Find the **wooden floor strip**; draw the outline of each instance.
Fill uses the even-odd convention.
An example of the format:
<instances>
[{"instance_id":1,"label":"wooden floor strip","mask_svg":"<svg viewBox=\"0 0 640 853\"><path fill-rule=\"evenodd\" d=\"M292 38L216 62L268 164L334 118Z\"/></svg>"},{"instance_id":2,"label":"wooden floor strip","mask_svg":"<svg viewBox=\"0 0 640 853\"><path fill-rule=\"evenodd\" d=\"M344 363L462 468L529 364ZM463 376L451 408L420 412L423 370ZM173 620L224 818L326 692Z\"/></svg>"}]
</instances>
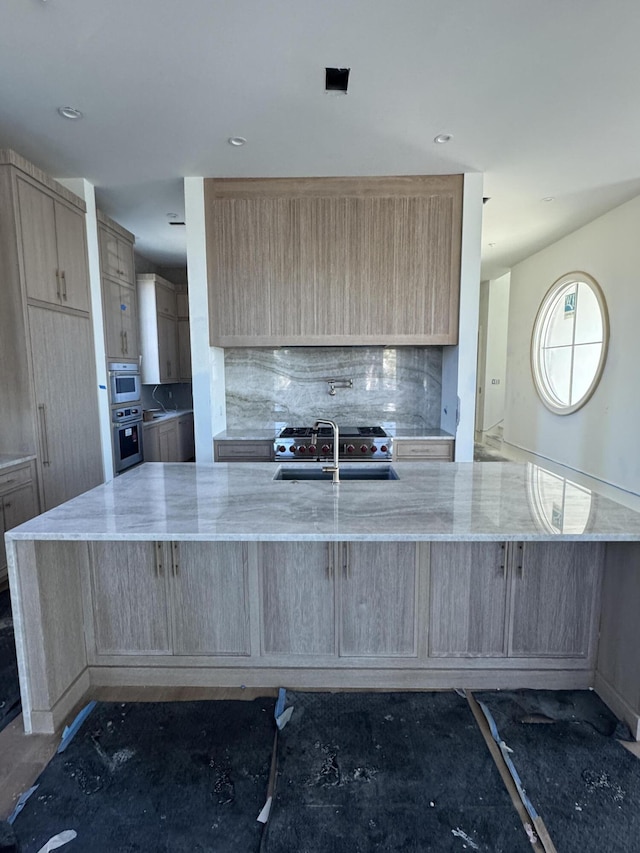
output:
<instances>
[{"instance_id":1,"label":"wooden floor strip","mask_svg":"<svg viewBox=\"0 0 640 853\"><path fill-rule=\"evenodd\" d=\"M525 828L529 827L535 831L537 838L531 845L531 850L537 853L558 853L550 837L543 820L539 817L533 822L521 798L516 785L499 748L492 735L487 721L479 705L471 691L465 690L465 694L471 710L479 727L515 808L519 815Z\"/></svg>"}]
</instances>

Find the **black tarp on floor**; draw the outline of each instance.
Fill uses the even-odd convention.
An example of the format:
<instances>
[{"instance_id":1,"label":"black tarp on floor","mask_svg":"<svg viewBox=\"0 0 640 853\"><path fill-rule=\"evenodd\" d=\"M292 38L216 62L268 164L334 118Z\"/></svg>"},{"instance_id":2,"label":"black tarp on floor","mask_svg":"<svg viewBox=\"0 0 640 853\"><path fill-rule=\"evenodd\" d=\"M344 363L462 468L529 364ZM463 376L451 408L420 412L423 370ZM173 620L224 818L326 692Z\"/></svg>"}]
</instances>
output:
<instances>
[{"instance_id":1,"label":"black tarp on floor","mask_svg":"<svg viewBox=\"0 0 640 853\"><path fill-rule=\"evenodd\" d=\"M412 852L477 850L510 853L528 852L531 846L465 698L453 692L429 693L355 693L333 694L287 692L287 704L294 706L293 716L278 737L277 786L273 806L262 849L266 853L368 853L375 850Z\"/></svg>"},{"instance_id":2,"label":"black tarp on floor","mask_svg":"<svg viewBox=\"0 0 640 853\"><path fill-rule=\"evenodd\" d=\"M636 853L640 850L640 761L615 739L629 734L593 691L555 691L521 690L497 692L473 692L476 700L485 704L494 718L500 737L513 752L509 754L528 796L543 820L557 849L565 853Z\"/></svg>"},{"instance_id":3,"label":"black tarp on floor","mask_svg":"<svg viewBox=\"0 0 640 853\"><path fill-rule=\"evenodd\" d=\"M20 696L14 636L9 590L0 593L0 731L21 712Z\"/></svg>"},{"instance_id":4,"label":"black tarp on floor","mask_svg":"<svg viewBox=\"0 0 640 853\"><path fill-rule=\"evenodd\" d=\"M265 802L275 732L273 699L259 699L252 702L236 701L149 703L98 703L64 752L55 756L38 780L39 786L15 821L14 828L25 853L35 853L51 836L70 828L79 833L68 849L84 853L183 852L250 853L259 849L262 826L256 819Z\"/></svg>"}]
</instances>

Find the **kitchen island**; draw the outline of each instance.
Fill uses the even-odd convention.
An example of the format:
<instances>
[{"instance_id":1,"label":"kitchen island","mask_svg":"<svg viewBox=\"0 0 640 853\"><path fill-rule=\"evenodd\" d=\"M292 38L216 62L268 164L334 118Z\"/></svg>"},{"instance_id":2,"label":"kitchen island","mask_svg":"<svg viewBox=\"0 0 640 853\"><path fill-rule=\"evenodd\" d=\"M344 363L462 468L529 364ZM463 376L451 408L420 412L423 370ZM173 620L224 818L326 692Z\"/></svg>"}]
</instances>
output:
<instances>
[{"instance_id":1,"label":"kitchen island","mask_svg":"<svg viewBox=\"0 0 640 853\"><path fill-rule=\"evenodd\" d=\"M278 463L212 464L145 464L9 532L7 542L25 727L28 732L51 732L93 686L286 686L296 689L353 687L398 689L527 687L594 688L638 735L640 716L640 514L529 463L393 463L398 480L326 482L274 479Z\"/></svg>"}]
</instances>

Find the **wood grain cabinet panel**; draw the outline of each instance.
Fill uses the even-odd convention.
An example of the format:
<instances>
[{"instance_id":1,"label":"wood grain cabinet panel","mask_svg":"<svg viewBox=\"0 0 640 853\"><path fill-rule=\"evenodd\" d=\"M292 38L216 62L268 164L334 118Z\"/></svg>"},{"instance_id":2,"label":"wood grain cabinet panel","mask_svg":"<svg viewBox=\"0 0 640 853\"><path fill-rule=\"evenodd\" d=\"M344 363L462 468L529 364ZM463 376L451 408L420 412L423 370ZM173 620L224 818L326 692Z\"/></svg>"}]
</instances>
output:
<instances>
[{"instance_id":1,"label":"wood grain cabinet panel","mask_svg":"<svg viewBox=\"0 0 640 853\"><path fill-rule=\"evenodd\" d=\"M91 578L95 648L97 655L169 654L171 650L167 593L167 577L171 564L164 545L160 543L138 542L93 542L91 546Z\"/></svg>"},{"instance_id":2,"label":"wood grain cabinet panel","mask_svg":"<svg viewBox=\"0 0 640 853\"><path fill-rule=\"evenodd\" d=\"M146 384L175 383L180 381L180 370L176 308L176 297L174 285L154 274L137 275L137 285L138 307L140 319L140 345L142 356L142 382Z\"/></svg>"},{"instance_id":3,"label":"wood grain cabinet panel","mask_svg":"<svg viewBox=\"0 0 640 853\"><path fill-rule=\"evenodd\" d=\"M454 439L411 439L393 438L393 457L397 460L430 461L453 461L454 449Z\"/></svg>"},{"instance_id":4,"label":"wood grain cabinet panel","mask_svg":"<svg viewBox=\"0 0 640 853\"><path fill-rule=\"evenodd\" d=\"M401 178L230 179L206 179L205 192L211 343L218 346L375 343L380 344L457 344L462 198L462 175Z\"/></svg>"},{"instance_id":5,"label":"wood grain cabinet panel","mask_svg":"<svg viewBox=\"0 0 640 853\"><path fill-rule=\"evenodd\" d=\"M431 543L430 550L430 604L429 655L433 657L466 657L505 656L507 652L507 611L509 584L506 543Z\"/></svg>"},{"instance_id":6,"label":"wood grain cabinet panel","mask_svg":"<svg viewBox=\"0 0 640 853\"><path fill-rule=\"evenodd\" d=\"M103 478L102 463L99 439L99 423L91 321L86 316L55 311L30 305L28 309L31 350L39 432L41 471L45 508L49 509L101 483Z\"/></svg>"},{"instance_id":7,"label":"wood grain cabinet panel","mask_svg":"<svg viewBox=\"0 0 640 853\"><path fill-rule=\"evenodd\" d=\"M248 655L250 651L247 561L247 545L242 543L201 543L181 542L172 544L172 606L174 618L174 655Z\"/></svg>"},{"instance_id":8,"label":"wood grain cabinet panel","mask_svg":"<svg viewBox=\"0 0 640 853\"><path fill-rule=\"evenodd\" d=\"M262 631L262 653L266 655L284 654L313 656L335 654L334 552L333 543L295 542L266 542L259 545L261 627Z\"/></svg>"},{"instance_id":9,"label":"wood grain cabinet panel","mask_svg":"<svg viewBox=\"0 0 640 853\"><path fill-rule=\"evenodd\" d=\"M0 589L4 586L7 580L7 563L4 533L37 515L39 510L37 491L33 470L33 466L30 464L16 468L4 470L0 478Z\"/></svg>"},{"instance_id":10,"label":"wood grain cabinet panel","mask_svg":"<svg viewBox=\"0 0 640 853\"><path fill-rule=\"evenodd\" d=\"M587 658L591 652L594 642L596 596L598 589L603 553L602 547L597 543L557 542L549 543L529 543L513 543L512 574L512 611L509 651L510 656L520 657L525 656Z\"/></svg>"},{"instance_id":11,"label":"wood grain cabinet panel","mask_svg":"<svg viewBox=\"0 0 640 853\"><path fill-rule=\"evenodd\" d=\"M18 190L25 282L28 297L34 299L85 312L89 311L88 274L85 222L82 214L32 183L18 178Z\"/></svg>"},{"instance_id":12,"label":"wood grain cabinet panel","mask_svg":"<svg viewBox=\"0 0 640 853\"><path fill-rule=\"evenodd\" d=\"M339 566L340 574L340 656L371 656L375 657L412 656L417 655L417 549L414 543L341 543Z\"/></svg>"}]
</instances>

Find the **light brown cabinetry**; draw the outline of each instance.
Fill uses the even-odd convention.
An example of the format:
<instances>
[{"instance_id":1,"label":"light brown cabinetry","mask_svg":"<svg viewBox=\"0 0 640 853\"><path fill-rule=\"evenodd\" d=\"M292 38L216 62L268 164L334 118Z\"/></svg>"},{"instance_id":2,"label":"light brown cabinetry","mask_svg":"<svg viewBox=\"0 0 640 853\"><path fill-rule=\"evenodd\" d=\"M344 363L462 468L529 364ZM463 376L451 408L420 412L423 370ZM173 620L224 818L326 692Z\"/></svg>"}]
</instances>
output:
<instances>
[{"instance_id":1,"label":"light brown cabinetry","mask_svg":"<svg viewBox=\"0 0 640 853\"><path fill-rule=\"evenodd\" d=\"M269 439L246 440L238 439L214 439L214 462L273 462L273 440Z\"/></svg>"},{"instance_id":2,"label":"light brown cabinetry","mask_svg":"<svg viewBox=\"0 0 640 853\"><path fill-rule=\"evenodd\" d=\"M592 658L595 647L596 615L603 551L598 543L555 542L551 543L432 543L431 558L429 655L433 656L535 658L564 658L567 665L583 666Z\"/></svg>"},{"instance_id":3,"label":"light brown cabinetry","mask_svg":"<svg viewBox=\"0 0 640 853\"><path fill-rule=\"evenodd\" d=\"M137 288L140 317L140 326L142 361L142 383L149 384L174 383L180 381L180 371L178 347L175 286L169 282L154 274L146 274L137 276Z\"/></svg>"},{"instance_id":4,"label":"light brown cabinetry","mask_svg":"<svg viewBox=\"0 0 640 853\"><path fill-rule=\"evenodd\" d=\"M145 423L143 427L143 449L145 462L186 462L194 458L195 449L194 438L193 413L188 412L181 415Z\"/></svg>"},{"instance_id":5,"label":"light brown cabinetry","mask_svg":"<svg viewBox=\"0 0 640 853\"><path fill-rule=\"evenodd\" d=\"M449 462L453 461L454 451L454 439L423 439L393 438L393 458L399 461L442 461Z\"/></svg>"},{"instance_id":6,"label":"light brown cabinetry","mask_svg":"<svg viewBox=\"0 0 640 853\"><path fill-rule=\"evenodd\" d=\"M462 175L387 178L205 179L205 193L211 344L218 346L245 346L315 344L453 344L457 342L462 204Z\"/></svg>"},{"instance_id":7,"label":"light brown cabinetry","mask_svg":"<svg viewBox=\"0 0 640 853\"><path fill-rule=\"evenodd\" d=\"M189 309L188 302L188 294L184 292L179 292L176 294L177 316L178 354L180 382L191 381L192 375L190 341Z\"/></svg>"},{"instance_id":8,"label":"light brown cabinetry","mask_svg":"<svg viewBox=\"0 0 640 853\"><path fill-rule=\"evenodd\" d=\"M85 222L81 211L55 196L45 188L26 177L20 176L17 180L22 249L26 290L28 298L85 312L89 312L88 275Z\"/></svg>"},{"instance_id":9,"label":"light brown cabinetry","mask_svg":"<svg viewBox=\"0 0 640 853\"><path fill-rule=\"evenodd\" d=\"M259 554L261 622L263 631L262 650L264 654L323 656L346 658L363 657L380 660L401 657L415 657L418 653L418 610L419 550L414 543L345 543L283 542L260 544Z\"/></svg>"},{"instance_id":10,"label":"light brown cabinetry","mask_svg":"<svg viewBox=\"0 0 640 853\"><path fill-rule=\"evenodd\" d=\"M7 563L4 536L5 532L32 518L38 514L38 499L35 478L35 467L33 462L21 465L5 467L0 473L0 590L7 584Z\"/></svg>"},{"instance_id":11,"label":"light brown cabinetry","mask_svg":"<svg viewBox=\"0 0 640 853\"><path fill-rule=\"evenodd\" d=\"M247 655L249 651L249 616L247 562L247 546L242 543L220 543L168 542L146 543L96 542L91 545L90 581L92 606L89 633L95 656L146 655Z\"/></svg>"},{"instance_id":12,"label":"light brown cabinetry","mask_svg":"<svg viewBox=\"0 0 640 853\"><path fill-rule=\"evenodd\" d=\"M177 461L184 462L194 459L195 453L194 428L194 418L193 413L188 413L177 418Z\"/></svg>"},{"instance_id":13,"label":"light brown cabinetry","mask_svg":"<svg viewBox=\"0 0 640 853\"><path fill-rule=\"evenodd\" d=\"M133 262L134 236L103 214L98 211L98 232L100 247L102 292L105 334L105 350L108 358L137 360L139 355L137 302Z\"/></svg>"},{"instance_id":14,"label":"light brown cabinetry","mask_svg":"<svg viewBox=\"0 0 640 853\"><path fill-rule=\"evenodd\" d=\"M13 152L3 150L0 154L0 276L2 281L3 309L0 313L0 375L5 411L0 432L0 452L36 455L41 509L46 510L100 483L103 479L94 348L90 309L84 202Z\"/></svg>"}]
</instances>

